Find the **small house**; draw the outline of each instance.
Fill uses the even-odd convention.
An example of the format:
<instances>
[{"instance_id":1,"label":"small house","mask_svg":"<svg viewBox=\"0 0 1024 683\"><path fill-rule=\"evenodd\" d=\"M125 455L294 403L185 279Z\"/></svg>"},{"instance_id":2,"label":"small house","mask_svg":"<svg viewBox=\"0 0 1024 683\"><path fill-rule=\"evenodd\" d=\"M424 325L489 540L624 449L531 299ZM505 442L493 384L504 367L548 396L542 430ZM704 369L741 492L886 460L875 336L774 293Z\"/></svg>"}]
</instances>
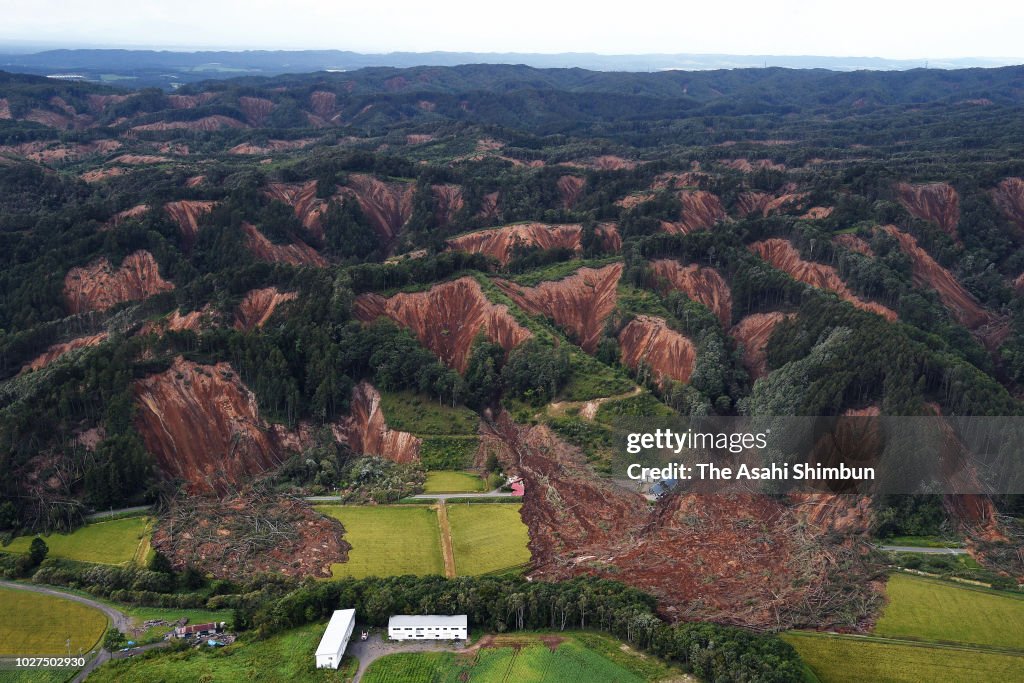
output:
<instances>
[{"instance_id":1,"label":"small house","mask_svg":"<svg viewBox=\"0 0 1024 683\"><path fill-rule=\"evenodd\" d=\"M389 639L396 640L464 640L468 638L468 620L466 615L396 615L390 617L388 628Z\"/></svg>"}]
</instances>

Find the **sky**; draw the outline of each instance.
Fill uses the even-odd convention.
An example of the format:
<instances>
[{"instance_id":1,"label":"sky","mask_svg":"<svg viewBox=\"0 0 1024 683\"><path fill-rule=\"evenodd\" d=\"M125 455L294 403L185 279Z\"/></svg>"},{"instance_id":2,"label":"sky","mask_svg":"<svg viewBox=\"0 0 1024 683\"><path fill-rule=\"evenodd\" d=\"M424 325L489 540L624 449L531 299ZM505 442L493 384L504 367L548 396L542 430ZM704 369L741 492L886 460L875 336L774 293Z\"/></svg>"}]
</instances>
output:
<instances>
[{"instance_id":1,"label":"sky","mask_svg":"<svg viewBox=\"0 0 1024 683\"><path fill-rule=\"evenodd\" d=\"M1024 59L1024 1L998 0L980 3L908 0L621 0L617 2L565 0L359 0L0 0L0 42L8 46L117 47L168 49L337 49L374 53L404 51L637 54L670 53L805 55L906 59L982 57Z\"/></svg>"}]
</instances>

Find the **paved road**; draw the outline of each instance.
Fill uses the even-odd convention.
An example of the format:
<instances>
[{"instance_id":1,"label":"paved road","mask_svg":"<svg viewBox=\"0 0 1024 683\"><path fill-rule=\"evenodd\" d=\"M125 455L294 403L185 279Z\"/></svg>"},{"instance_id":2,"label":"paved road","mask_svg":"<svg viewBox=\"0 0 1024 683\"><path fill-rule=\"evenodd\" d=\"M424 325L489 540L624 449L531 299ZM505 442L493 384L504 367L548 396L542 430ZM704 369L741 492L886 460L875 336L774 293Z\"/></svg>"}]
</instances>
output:
<instances>
[{"instance_id":1,"label":"paved road","mask_svg":"<svg viewBox=\"0 0 1024 683\"><path fill-rule=\"evenodd\" d=\"M410 498L425 500L444 500L470 498L514 498L511 493L498 489L488 492L481 492L418 494ZM309 496L304 498L305 502L320 503L341 502L340 496Z\"/></svg>"},{"instance_id":2,"label":"paved road","mask_svg":"<svg viewBox=\"0 0 1024 683\"><path fill-rule=\"evenodd\" d=\"M459 645L444 641L411 641L393 642L385 640L381 633L372 633L366 642L359 640L360 629L358 624L354 630L353 637L346 650L347 655L355 656L360 662L352 683L358 683L371 663L380 658L387 655L403 652L449 651L456 652L463 650L466 645Z\"/></svg>"},{"instance_id":3,"label":"paved road","mask_svg":"<svg viewBox=\"0 0 1024 683\"><path fill-rule=\"evenodd\" d=\"M139 506L112 510L97 512L87 515L86 519L90 521L95 521L130 513L145 512L152 510L152 506L146 505L142 506Z\"/></svg>"},{"instance_id":4,"label":"paved road","mask_svg":"<svg viewBox=\"0 0 1024 683\"><path fill-rule=\"evenodd\" d=\"M967 550L963 548L918 547L914 546L884 545L875 545L877 549L889 552L899 552L910 553L956 555L967 554Z\"/></svg>"},{"instance_id":5,"label":"paved road","mask_svg":"<svg viewBox=\"0 0 1024 683\"><path fill-rule=\"evenodd\" d=\"M123 633L127 633L131 620L125 614L110 606L80 595L64 592L58 589L22 583L0 580L0 586L7 588L22 590L50 595L87 605L104 613L115 627ZM97 656L91 659L86 665L75 677L72 683L79 683L85 680L94 669L111 659L111 653L102 647Z\"/></svg>"}]
</instances>

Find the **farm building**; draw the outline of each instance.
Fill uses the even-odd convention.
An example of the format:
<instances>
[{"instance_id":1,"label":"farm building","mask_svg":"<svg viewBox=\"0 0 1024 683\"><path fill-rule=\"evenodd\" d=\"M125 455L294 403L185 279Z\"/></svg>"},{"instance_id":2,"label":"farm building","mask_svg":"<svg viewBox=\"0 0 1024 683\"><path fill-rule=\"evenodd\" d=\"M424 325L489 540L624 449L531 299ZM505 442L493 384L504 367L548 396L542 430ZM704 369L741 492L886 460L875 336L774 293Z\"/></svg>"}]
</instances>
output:
<instances>
[{"instance_id":1,"label":"farm building","mask_svg":"<svg viewBox=\"0 0 1024 683\"><path fill-rule=\"evenodd\" d=\"M214 622L210 623L183 626L176 627L174 634L176 638L203 637L216 634L223 632L226 626L225 622Z\"/></svg>"},{"instance_id":2,"label":"farm building","mask_svg":"<svg viewBox=\"0 0 1024 683\"><path fill-rule=\"evenodd\" d=\"M355 609L350 609L334 611L315 653L316 668L325 668L338 669L343 655L353 631L355 622Z\"/></svg>"},{"instance_id":3,"label":"farm building","mask_svg":"<svg viewBox=\"0 0 1024 683\"><path fill-rule=\"evenodd\" d=\"M414 640L418 639L433 640L464 640L468 638L468 621L466 615L397 615L389 617L388 636L393 640Z\"/></svg>"}]
</instances>

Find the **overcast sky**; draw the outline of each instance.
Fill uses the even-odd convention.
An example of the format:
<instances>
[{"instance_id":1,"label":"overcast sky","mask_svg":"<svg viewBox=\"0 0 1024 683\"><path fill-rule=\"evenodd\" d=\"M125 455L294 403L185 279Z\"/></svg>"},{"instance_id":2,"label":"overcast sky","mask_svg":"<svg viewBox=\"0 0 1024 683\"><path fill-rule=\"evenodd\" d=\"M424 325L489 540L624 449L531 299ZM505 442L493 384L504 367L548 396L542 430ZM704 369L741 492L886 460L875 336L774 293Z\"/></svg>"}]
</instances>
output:
<instances>
[{"instance_id":1,"label":"overcast sky","mask_svg":"<svg viewBox=\"0 0 1024 683\"><path fill-rule=\"evenodd\" d=\"M659 0L580 1L574 0L359 0L0 0L0 42L36 45L238 49L339 49L363 52L420 51L527 52L592 52L604 54L691 53L857 56L900 58L985 57L1024 58L1024 1L964 2L905 0Z\"/></svg>"}]
</instances>

